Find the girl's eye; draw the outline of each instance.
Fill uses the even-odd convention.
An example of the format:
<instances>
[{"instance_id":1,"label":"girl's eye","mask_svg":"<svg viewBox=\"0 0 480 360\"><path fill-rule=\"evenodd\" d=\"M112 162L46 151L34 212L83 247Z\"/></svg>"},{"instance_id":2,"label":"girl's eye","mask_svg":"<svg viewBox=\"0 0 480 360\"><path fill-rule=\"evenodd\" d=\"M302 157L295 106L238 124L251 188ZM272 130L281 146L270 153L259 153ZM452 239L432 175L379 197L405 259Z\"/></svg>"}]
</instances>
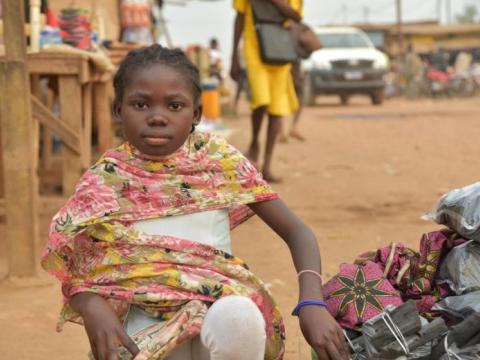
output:
<instances>
[{"instance_id":1,"label":"girl's eye","mask_svg":"<svg viewBox=\"0 0 480 360\"><path fill-rule=\"evenodd\" d=\"M176 102L169 104L169 108L174 111L178 111L182 109L183 107L184 106L180 103L174 103Z\"/></svg>"},{"instance_id":2,"label":"girl's eye","mask_svg":"<svg viewBox=\"0 0 480 360\"><path fill-rule=\"evenodd\" d=\"M144 102L139 101L134 103L134 107L140 110L143 110L147 108L148 107L146 103Z\"/></svg>"}]
</instances>

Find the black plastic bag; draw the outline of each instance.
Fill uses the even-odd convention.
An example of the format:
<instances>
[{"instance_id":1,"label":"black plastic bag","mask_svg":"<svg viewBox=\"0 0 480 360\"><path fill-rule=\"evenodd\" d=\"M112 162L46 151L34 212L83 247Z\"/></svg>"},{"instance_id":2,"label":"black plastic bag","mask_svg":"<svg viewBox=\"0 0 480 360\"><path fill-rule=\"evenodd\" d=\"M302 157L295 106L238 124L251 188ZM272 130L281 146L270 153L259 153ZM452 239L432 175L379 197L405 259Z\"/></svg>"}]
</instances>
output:
<instances>
[{"instance_id":1,"label":"black plastic bag","mask_svg":"<svg viewBox=\"0 0 480 360\"><path fill-rule=\"evenodd\" d=\"M432 307L432 310L440 312L446 316L451 322L457 323L462 321L472 314L476 312L480 312L480 291L475 291L464 295L448 297L437 303Z\"/></svg>"},{"instance_id":2,"label":"black plastic bag","mask_svg":"<svg viewBox=\"0 0 480 360\"><path fill-rule=\"evenodd\" d=\"M440 224L445 225L465 238L475 240L480 240L480 182L461 188L455 189L443 195L431 211L422 218L428 220L432 220Z\"/></svg>"},{"instance_id":3,"label":"black plastic bag","mask_svg":"<svg viewBox=\"0 0 480 360\"><path fill-rule=\"evenodd\" d=\"M454 346L450 348L451 353L447 353L443 355L440 359L441 360L459 360L457 359L466 360L476 360L480 359L480 344L476 344L478 345L473 346L463 349L458 350Z\"/></svg>"},{"instance_id":4,"label":"black plastic bag","mask_svg":"<svg viewBox=\"0 0 480 360\"><path fill-rule=\"evenodd\" d=\"M480 242L473 241L469 241L452 249L445 257L440 266L437 278L437 283L440 284L446 283L456 295L460 295L475 291L480 290Z\"/></svg>"}]
</instances>

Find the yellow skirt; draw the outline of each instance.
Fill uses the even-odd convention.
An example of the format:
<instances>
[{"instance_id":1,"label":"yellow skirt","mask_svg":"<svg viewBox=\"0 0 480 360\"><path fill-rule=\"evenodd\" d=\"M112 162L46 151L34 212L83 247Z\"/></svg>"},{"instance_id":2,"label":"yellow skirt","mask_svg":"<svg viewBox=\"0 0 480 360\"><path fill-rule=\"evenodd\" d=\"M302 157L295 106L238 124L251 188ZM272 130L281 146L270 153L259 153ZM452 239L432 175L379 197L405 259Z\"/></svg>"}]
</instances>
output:
<instances>
[{"instance_id":1,"label":"yellow skirt","mask_svg":"<svg viewBox=\"0 0 480 360\"><path fill-rule=\"evenodd\" d=\"M295 112L298 108L298 100L295 91L290 69L292 65L270 65L259 63L247 64L247 73L251 95L250 103L252 110L263 106L267 106L269 114L279 116L289 115Z\"/></svg>"}]
</instances>

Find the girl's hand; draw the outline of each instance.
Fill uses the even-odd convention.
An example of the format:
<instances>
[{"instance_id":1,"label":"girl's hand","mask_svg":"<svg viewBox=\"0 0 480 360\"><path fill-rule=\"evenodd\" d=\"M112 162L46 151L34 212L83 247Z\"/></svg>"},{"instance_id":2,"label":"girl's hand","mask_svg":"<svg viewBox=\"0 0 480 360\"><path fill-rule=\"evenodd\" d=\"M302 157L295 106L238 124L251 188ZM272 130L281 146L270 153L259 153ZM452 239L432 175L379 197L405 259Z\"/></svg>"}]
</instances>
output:
<instances>
[{"instance_id":1,"label":"girl's hand","mask_svg":"<svg viewBox=\"0 0 480 360\"><path fill-rule=\"evenodd\" d=\"M341 328L330 314L327 309L319 306L305 306L299 311L300 326L303 334L306 340L312 347L315 351L319 360L346 360L350 359L349 351Z\"/></svg>"},{"instance_id":2,"label":"girl's hand","mask_svg":"<svg viewBox=\"0 0 480 360\"><path fill-rule=\"evenodd\" d=\"M122 345L134 356L139 353L139 348L135 343L128 335L122 325L116 313L107 301L100 296L89 293L82 293L77 295L73 298L71 303L73 308L80 313L83 319L93 355L98 360L118 360L118 347Z\"/></svg>"}]
</instances>

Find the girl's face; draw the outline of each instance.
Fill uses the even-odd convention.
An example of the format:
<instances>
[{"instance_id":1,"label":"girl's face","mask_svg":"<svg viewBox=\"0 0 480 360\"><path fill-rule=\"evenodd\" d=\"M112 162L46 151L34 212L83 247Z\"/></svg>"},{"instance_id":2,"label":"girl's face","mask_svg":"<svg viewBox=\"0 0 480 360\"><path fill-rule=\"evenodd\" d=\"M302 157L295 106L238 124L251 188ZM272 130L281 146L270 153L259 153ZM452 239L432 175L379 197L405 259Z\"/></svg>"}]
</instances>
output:
<instances>
[{"instance_id":1,"label":"girl's face","mask_svg":"<svg viewBox=\"0 0 480 360\"><path fill-rule=\"evenodd\" d=\"M190 133L193 125L199 123L202 111L201 106L194 103L194 96L192 86L181 72L167 65L155 64L142 69L138 69L128 76L124 90L122 102L116 105L115 114L123 124L124 134L127 140L137 149L144 154L151 157L163 157L173 153L184 144Z\"/></svg>"}]
</instances>

